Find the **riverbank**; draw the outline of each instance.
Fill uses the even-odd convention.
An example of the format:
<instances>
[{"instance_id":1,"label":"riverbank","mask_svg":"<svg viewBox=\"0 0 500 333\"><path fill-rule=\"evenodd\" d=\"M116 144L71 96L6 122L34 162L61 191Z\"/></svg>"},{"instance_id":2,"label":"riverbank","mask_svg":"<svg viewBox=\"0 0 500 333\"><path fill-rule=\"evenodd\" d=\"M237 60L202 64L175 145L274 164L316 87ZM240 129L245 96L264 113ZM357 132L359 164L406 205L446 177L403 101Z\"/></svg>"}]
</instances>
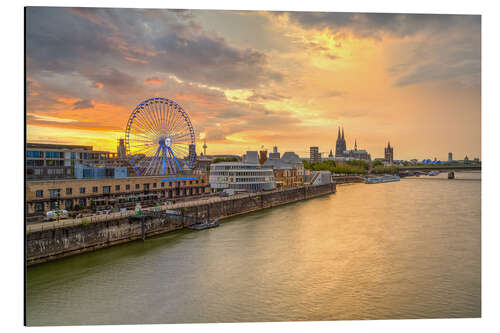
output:
<instances>
[{"instance_id":1,"label":"riverbank","mask_svg":"<svg viewBox=\"0 0 500 333\"><path fill-rule=\"evenodd\" d=\"M336 192L336 183L316 186L305 186L269 192L245 194L227 198L213 198L209 200L198 200L191 202L185 202L176 207L161 207L167 209L176 209L182 212L181 216L172 215L160 217L148 216L142 221L131 217L133 213L100 216L90 220L84 220L62 221L51 226L34 225L27 229L26 242L26 258L28 266L82 253L93 251L115 245L161 234L185 228L193 223L193 218L204 219L223 219L289 203L308 199Z\"/></svg>"}]
</instances>

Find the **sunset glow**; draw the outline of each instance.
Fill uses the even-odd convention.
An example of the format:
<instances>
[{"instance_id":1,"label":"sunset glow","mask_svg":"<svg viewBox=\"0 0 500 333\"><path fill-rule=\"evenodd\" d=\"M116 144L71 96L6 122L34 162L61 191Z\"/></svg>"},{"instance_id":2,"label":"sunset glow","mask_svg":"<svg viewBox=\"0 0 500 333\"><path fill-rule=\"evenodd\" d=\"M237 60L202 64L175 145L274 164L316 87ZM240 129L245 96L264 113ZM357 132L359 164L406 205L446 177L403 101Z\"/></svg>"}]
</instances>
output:
<instances>
[{"instance_id":1,"label":"sunset glow","mask_svg":"<svg viewBox=\"0 0 500 333\"><path fill-rule=\"evenodd\" d=\"M310 146L319 146L321 152L327 153L334 148L338 126L344 126L348 148L352 148L355 138L360 147L369 151L373 158L383 156L383 147L390 141L397 159L430 158L446 159L449 151L457 158L481 156L481 20L479 16L451 15L423 15L226 11L60 8L27 8L26 22L27 68L27 141L93 145L94 149L116 151L116 140L123 135L130 112L143 100L156 96L173 99L189 113L197 134L199 154L206 139L209 154L228 153L239 154L265 146L269 151L276 144L281 151L294 151L306 157Z\"/></svg>"}]
</instances>

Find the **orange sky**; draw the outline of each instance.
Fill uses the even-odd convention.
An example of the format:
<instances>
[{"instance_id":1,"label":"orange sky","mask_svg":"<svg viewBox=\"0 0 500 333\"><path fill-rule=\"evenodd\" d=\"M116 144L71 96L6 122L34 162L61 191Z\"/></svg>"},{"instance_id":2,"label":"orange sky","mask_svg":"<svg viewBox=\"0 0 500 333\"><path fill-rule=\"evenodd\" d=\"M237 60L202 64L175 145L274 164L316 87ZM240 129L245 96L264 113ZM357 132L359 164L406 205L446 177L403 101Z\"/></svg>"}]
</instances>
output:
<instances>
[{"instance_id":1,"label":"orange sky","mask_svg":"<svg viewBox=\"0 0 500 333\"><path fill-rule=\"evenodd\" d=\"M153 96L172 98L189 113L198 137L206 138L209 154L228 153L239 154L265 146L269 150L276 144L280 151L294 151L303 157L308 155L309 146L318 146L325 154L334 149L338 126L344 126L348 148L352 148L355 138L360 148L367 149L373 157L383 157L383 149L389 139L395 148L395 159L430 158L446 159L449 151L457 158L481 156L481 56L480 17L472 16L275 12L131 10L103 9L27 8L27 141L93 145L97 149L116 151L116 139L122 137L129 114L140 102Z\"/></svg>"}]
</instances>

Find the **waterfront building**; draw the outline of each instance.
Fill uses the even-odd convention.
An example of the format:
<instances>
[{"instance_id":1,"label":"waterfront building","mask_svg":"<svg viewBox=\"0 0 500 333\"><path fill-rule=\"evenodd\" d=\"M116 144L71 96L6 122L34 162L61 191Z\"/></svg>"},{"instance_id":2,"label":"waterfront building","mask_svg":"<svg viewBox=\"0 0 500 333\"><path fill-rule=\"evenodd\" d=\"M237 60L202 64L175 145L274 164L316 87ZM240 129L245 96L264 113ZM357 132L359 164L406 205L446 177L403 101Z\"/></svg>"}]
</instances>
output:
<instances>
[{"instance_id":1,"label":"waterfront building","mask_svg":"<svg viewBox=\"0 0 500 333\"><path fill-rule=\"evenodd\" d=\"M453 156L452 152L449 152L448 155L448 162L454 161L453 160Z\"/></svg>"},{"instance_id":2,"label":"waterfront building","mask_svg":"<svg viewBox=\"0 0 500 333\"><path fill-rule=\"evenodd\" d=\"M212 164L210 167L210 175L209 179L210 187L215 191L220 191L226 189L232 189L240 191L252 191L271 190L276 188L276 183L273 171L271 168L262 167L257 161L256 163L240 162L225 162ZM247 152L246 156L250 155Z\"/></svg>"},{"instance_id":3,"label":"waterfront building","mask_svg":"<svg viewBox=\"0 0 500 333\"><path fill-rule=\"evenodd\" d=\"M151 205L167 200L196 196L210 192L207 172L200 174L184 175L177 177L153 176L95 179L65 179L43 180L26 180L26 199L28 215L39 215L51 210L60 209L71 210L88 208L98 210L108 207L120 208L127 207L134 207L136 203L140 203L144 206Z\"/></svg>"},{"instance_id":4,"label":"waterfront building","mask_svg":"<svg viewBox=\"0 0 500 333\"><path fill-rule=\"evenodd\" d=\"M200 156L196 156L195 162L195 166L194 170L201 170L209 172L208 171L210 170L210 166L216 158L217 159L234 159L240 162L241 158L241 157L237 155L205 155L201 154Z\"/></svg>"},{"instance_id":5,"label":"waterfront building","mask_svg":"<svg viewBox=\"0 0 500 333\"><path fill-rule=\"evenodd\" d=\"M309 172L305 177L305 183L306 183L310 185L321 185L328 184L332 183L332 176L331 172L326 170L321 170L323 171L309 171Z\"/></svg>"},{"instance_id":6,"label":"waterfront building","mask_svg":"<svg viewBox=\"0 0 500 333\"><path fill-rule=\"evenodd\" d=\"M309 159L311 163L314 162L321 162L321 153L319 153L319 149L317 146L313 146L311 147L310 148L310 157Z\"/></svg>"},{"instance_id":7,"label":"waterfront building","mask_svg":"<svg viewBox=\"0 0 500 333\"><path fill-rule=\"evenodd\" d=\"M116 153L104 151L95 151L92 146L54 144L33 143L27 143L26 148L26 179L47 179L70 178L74 178L74 168L76 164L97 165L108 165L119 160Z\"/></svg>"},{"instance_id":8,"label":"waterfront building","mask_svg":"<svg viewBox=\"0 0 500 333\"><path fill-rule=\"evenodd\" d=\"M273 171L277 187L283 188L288 187L302 186L304 182L304 166L302 161L296 153L292 152L285 152L282 158L278 159L270 159L266 161L263 165L264 167L268 167L273 169Z\"/></svg>"},{"instance_id":9,"label":"waterfront building","mask_svg":"<svg viewBox=\"0 0 500 333\"><path fill-rule=\"evenodd\" d=\"M390 142L388 142L388 144L386 148L384 150L384 160L387 164L391 165L393 162L393 147L390 146Z\"/></svg>"}]
</instances>

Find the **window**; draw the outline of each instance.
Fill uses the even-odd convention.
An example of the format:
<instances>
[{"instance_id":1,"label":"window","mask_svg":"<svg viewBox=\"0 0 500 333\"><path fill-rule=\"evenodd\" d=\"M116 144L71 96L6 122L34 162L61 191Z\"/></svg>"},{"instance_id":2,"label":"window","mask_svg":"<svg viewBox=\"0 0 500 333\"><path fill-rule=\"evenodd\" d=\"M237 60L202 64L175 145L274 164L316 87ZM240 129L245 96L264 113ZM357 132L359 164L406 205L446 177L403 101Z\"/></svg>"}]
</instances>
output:
<instances>
[{"instance_id":1,"label":"window","mask_svg":"<svg viewBox=\"0 0 500 333\"><path fill-rule=\"evenodd\" d=\"M59 158L63 157L63 153L57 152L51 152L49 151L45 153L46 158Z\"/></svg>"},{"instance_id":2,"label":"window","mask_svg":"<svg viewBox=\"0 0 500 333\"><path fill-rule=\"evenodd\" d=\"M71 159L76 159L76 154L77 153L73 152L71 154Z\"/></svg>"},{"instance_id":3,"label":"window","mask_svg":"<svg viewBox=\"0 0 500 333\"><path fill-rule=\"evenodd\" d=\"M127 184L126 186L126 190L130 190L130 184Z\"/></svg>"},{"instance_id":4,"label":"window","mask_svg":"<svg viewBox=\"0 0 500 333\"><path fill-rule=\"evenodd\" d=\"M26 152L27 156L28 157L35 158L39 158L43 157L43 152L39 151L28 151Z\"/></svg>"},{"instance_id":5,"label":"window","mask_svg":"<svg viewBox=\"0 0 500 333\"><path fill-rule=\"evenodd\" d=\"M67 195L71 195L72 193L72 188L66 188L66 193Z\"/></svg>"},{"instance_id":6,"label":"window","mask_svg":"<svg viewBox=\"0 0 500 333\"><path fill-rule=\"evenodd\" d=\"M144 188L144 190L149 190L149 184L143 184Z\"/></svg>"},{"instance_id":7,"label":"window","mask_svg":"<svg viewBox=\"0 0 500 333\"><path fill-rule=\"evenodd\" d=\"M84 198L80 198L79 201L79 206L82 208L86 208L86 199Z\"/></svg>"},{"instance_id":8,"label":"window","mask_svg":"<svg viewBox=\"0 0 500 333\"><path fill-rule=\"evenodd\" d=\"M50 197L51 198L59 198L60 194L60 189L49 189Z\"/></svg>"},{"instance_id":9,"label":"window","mask_svg":"<svg viewBox=\"0 0 500 333\"><path fill-rule=\"evenodd\" d=\"M110 193L111 186L103 186L103 193Z\"/></svg>"},{"instance_id":10,"label":"window","mask_svg":"<svg viewBox=\"0 0 500 333\"><path fill-rule=\"evenodd\" d=\"M204 179L202 179L201 181L202 185L204 183Z\"/></svg>"},{"instance_id":11,"label":"window","mask_svg":"<svg viewBox=\"0 0 500 333\"><path fill-rule=\"evenodd\" d=\"M98 187L96 186L95 185L92 189L93 192L96 193L98 192Z\"/></svg>"},{"instance_id":12,"label":"window","mask_svg":"<svg viewBox=\"0 0 500 333\"><path fill-rule=\"evenodd\" d=\"M71 199L67 199L65 202L65 209L69 211L70 210L72 210L73 206L73 200Z\"/></svg>"},{"instance_id":13,"label":"window","mask_svg":"<svg viewBox=\"0 0 500 333\"><path fill-rule=\"evenodd\" d=\"M140 184L135 184L135 189L139 189L140 188Z\"/></svg>"},{"instance_id":14,"label":"window","mask_svg":"<svg viewBox=\"0 0 500 333\"><path fill-rule=\"evenodd\" d=\"M58 209L58 202L56 201L51 201L50 204L50 209L53 210Z\"/></svg>"},{"instance_id":15,"label":"window","mask_svg":"<svg viewBox=\"0 0 500 333\"><path fill-rule=\"evenodd\" d=\"M161 184L161 187L164 187L165 185L165 183L163 181Z\"/></svg>"},{"instance_id":16,"label":"window","mask_svg":"<svg viewBox=\"0 0 500 333\"><path fill-rule=\"evenodd\" d=\"M169 187L172 187L172 182L169 182Z\"/></svg>"},{"instance_id":17,"label":"window","mask_svg":"<svg viewBox=\"0 0 500 333\"><path fill-rule=\"evenodd\" d=\"M37 197L43 197L43 190L38 190L35 192L36 196Z\"/></svg>"},{"instance_id":18,"label":"window","mask_svg":"<svg viewBox=\"0 0 500 333\"><path fill-rule=\"evenodd\" d=\"M83 194L85 193L85 187L81 187L80 189L80 193Z\"/></svg>"},{"instance_id":19,"label":"window","mask_svg":"<svg viewBox=\"0 0 500 333\"><path fill-rule=\"evenodd\" d=\"M120 185L115 185L115 191L120 191Z\"/></svg>"},{"instance_id":20,"label":"window","mask_svg":"<svg viewBox=\"0 0 500 333\"><path fill-rule=\"evenodd\" d=\"M35 203L35 212L43 212L44 208L43 203L37 202L39 203Z\"/></svg>"},{"instance_id":21,"label":"window","mask_svg":"<svg viewBox=\"0 0 500 333\"><path fill-rule=\"evenodd\" d=\"M192 184L192 181L189 181L189 184Z\"/></svg>"},{"instance_id":22,"label":"window","mask_svg":"<svg viewBox=\"0 0 500 333\"><path fill-rule=\"evenodd\" d=\"M157 187L157 183L153 183L153 188L156 188Z\"/></svg>"},{"instance_id":23,"label":"window","mask_svg":"<svg viewBox=\"0 0 500 333\"><path fill-rule=\"evenodd\" d=\"M197 180L194 182L197 184L200 182Z\"/></svg>"}]
</instances>

